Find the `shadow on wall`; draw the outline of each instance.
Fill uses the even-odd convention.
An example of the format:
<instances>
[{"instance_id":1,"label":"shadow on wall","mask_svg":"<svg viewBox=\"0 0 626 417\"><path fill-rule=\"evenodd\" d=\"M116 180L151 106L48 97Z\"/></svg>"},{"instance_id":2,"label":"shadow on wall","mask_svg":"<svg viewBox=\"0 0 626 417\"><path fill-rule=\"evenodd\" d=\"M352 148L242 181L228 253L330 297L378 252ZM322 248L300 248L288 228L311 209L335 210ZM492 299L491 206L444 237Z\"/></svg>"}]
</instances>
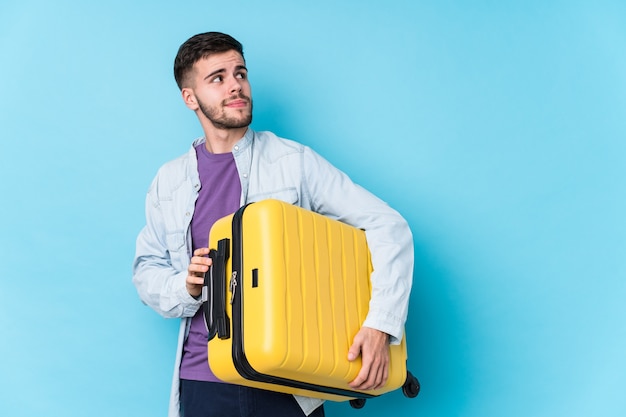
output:
<instances>
[{"instance_id":1,"label":"shadow on wall","mask_svg":"<svg viewBox=\"0 0 626 417\"><path fill-rule=\"evenodd\" d=\"M436 253L431 244L419 240L414 230L415 256L415 266L414 279L406 329L408 349L408 368L420 381L421 391L417 399L407 402L413 411L419 411L421 415L461 415L467 400L468 390L464 389L472 380L469 370L475 367L468 366L470 358L466 335L467 331L466 321L467 313L463 311L464 299L453 282L460 278L447 268L441 260L440 254ZM403 408L408 409L408 405L402 404Z\"/></svg>"}]
</instances>

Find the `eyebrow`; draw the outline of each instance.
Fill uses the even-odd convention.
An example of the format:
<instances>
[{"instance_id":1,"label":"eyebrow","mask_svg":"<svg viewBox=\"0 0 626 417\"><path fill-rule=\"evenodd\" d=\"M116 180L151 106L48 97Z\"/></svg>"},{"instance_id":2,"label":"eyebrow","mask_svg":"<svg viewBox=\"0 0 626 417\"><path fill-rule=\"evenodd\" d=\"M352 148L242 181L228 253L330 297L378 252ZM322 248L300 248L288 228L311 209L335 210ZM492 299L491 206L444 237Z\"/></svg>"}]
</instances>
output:
<instances>
[{"instance_id":1,"label":"eyebrow","mask_svg":"<svg viewBox=\"0 0 626 417\"><path fill-rule=\"evenodd\" d=\"M227 72L226 71L223 67L212 72L205 77L204 76L204 80L206 80L218 74ZM246 67L247 66L241 65L237 66L235 68L236 71L245 70L246 72L248 71Z\"/></svg>"}]
</instances>

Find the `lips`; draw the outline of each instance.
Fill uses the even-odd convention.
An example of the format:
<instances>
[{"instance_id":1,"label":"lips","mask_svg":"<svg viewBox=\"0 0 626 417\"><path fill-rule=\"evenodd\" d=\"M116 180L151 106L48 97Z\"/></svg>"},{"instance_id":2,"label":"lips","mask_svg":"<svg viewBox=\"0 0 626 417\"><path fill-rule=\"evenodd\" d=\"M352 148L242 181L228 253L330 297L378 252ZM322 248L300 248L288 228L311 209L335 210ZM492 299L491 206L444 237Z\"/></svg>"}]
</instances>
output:
<instances>
[{"instance_id":1,"label":"lips","mask_svg":"<svg viewBox=\"0 0 626 417\"><path fill-rule=\"evenodd\" d=\"M247 105L247 101L243 100L236 100L229 102L225 105L228 107L232 107L237 108L246 107Z\"/></svg>"},{"instance_id":2,"label":"lips","mask_svg":"<svg viewBox=\"0 0 626 417\"><path fill-rule=\"evenodd\" d=\"M227 101L223 104L227 107L236 108L240 108L247 107L249 100L246 98L239 96L241 97L234 98L229 101Z\"/></svg>"}]
</instances>

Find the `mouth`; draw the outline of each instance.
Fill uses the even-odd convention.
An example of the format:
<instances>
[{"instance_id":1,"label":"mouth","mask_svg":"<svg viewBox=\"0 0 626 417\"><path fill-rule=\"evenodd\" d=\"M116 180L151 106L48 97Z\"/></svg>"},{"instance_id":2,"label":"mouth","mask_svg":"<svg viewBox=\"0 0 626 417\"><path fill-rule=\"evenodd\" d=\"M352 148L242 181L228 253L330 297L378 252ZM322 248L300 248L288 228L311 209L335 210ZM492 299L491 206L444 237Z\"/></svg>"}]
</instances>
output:
<instances>
[{"instance_id":1,"label":"mouth","mask_svg":"<svg viewBox=\"0 0 626 417\"><path fill-rule=\"evenodd\" d=\"M225 106L231 108L244 108L248 106L248 101L244 99L234 99L236 100L232 100L225 103Z\"/></svg>"}]
</instances>

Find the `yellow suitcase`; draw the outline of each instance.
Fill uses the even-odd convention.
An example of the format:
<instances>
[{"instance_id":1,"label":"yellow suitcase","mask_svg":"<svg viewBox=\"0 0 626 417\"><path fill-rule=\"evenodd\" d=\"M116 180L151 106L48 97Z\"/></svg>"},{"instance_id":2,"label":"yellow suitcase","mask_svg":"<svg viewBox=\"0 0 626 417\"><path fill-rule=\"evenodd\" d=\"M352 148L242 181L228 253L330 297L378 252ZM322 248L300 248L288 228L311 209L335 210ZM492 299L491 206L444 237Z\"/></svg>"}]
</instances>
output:
<instances>
[{"instance_id":1,"label":"yellow suitcase","mask_svg":"<svg viewBox=\"0 0 626 417\"><path fill-rule=\"evenodd\" d=\"M364 400L403 387L405 396L414 397L419 391L419 382L406 370L406 342L392 346L389 378L384 388L371 391L354 391L347 384L357 376L361 366L360 360L349 362L347 358L348 349L366 316L371 292L369 276L372 269L364 231L305 209L276 200L264 200L241 207L236 213L218 220L211 229L209 239L213 266L206 276L203 291L203 309L209 335L209 364L214 374L225 382L336 401L351 400L352 407L361 408Z\"/></svg>"}]
</instances>

